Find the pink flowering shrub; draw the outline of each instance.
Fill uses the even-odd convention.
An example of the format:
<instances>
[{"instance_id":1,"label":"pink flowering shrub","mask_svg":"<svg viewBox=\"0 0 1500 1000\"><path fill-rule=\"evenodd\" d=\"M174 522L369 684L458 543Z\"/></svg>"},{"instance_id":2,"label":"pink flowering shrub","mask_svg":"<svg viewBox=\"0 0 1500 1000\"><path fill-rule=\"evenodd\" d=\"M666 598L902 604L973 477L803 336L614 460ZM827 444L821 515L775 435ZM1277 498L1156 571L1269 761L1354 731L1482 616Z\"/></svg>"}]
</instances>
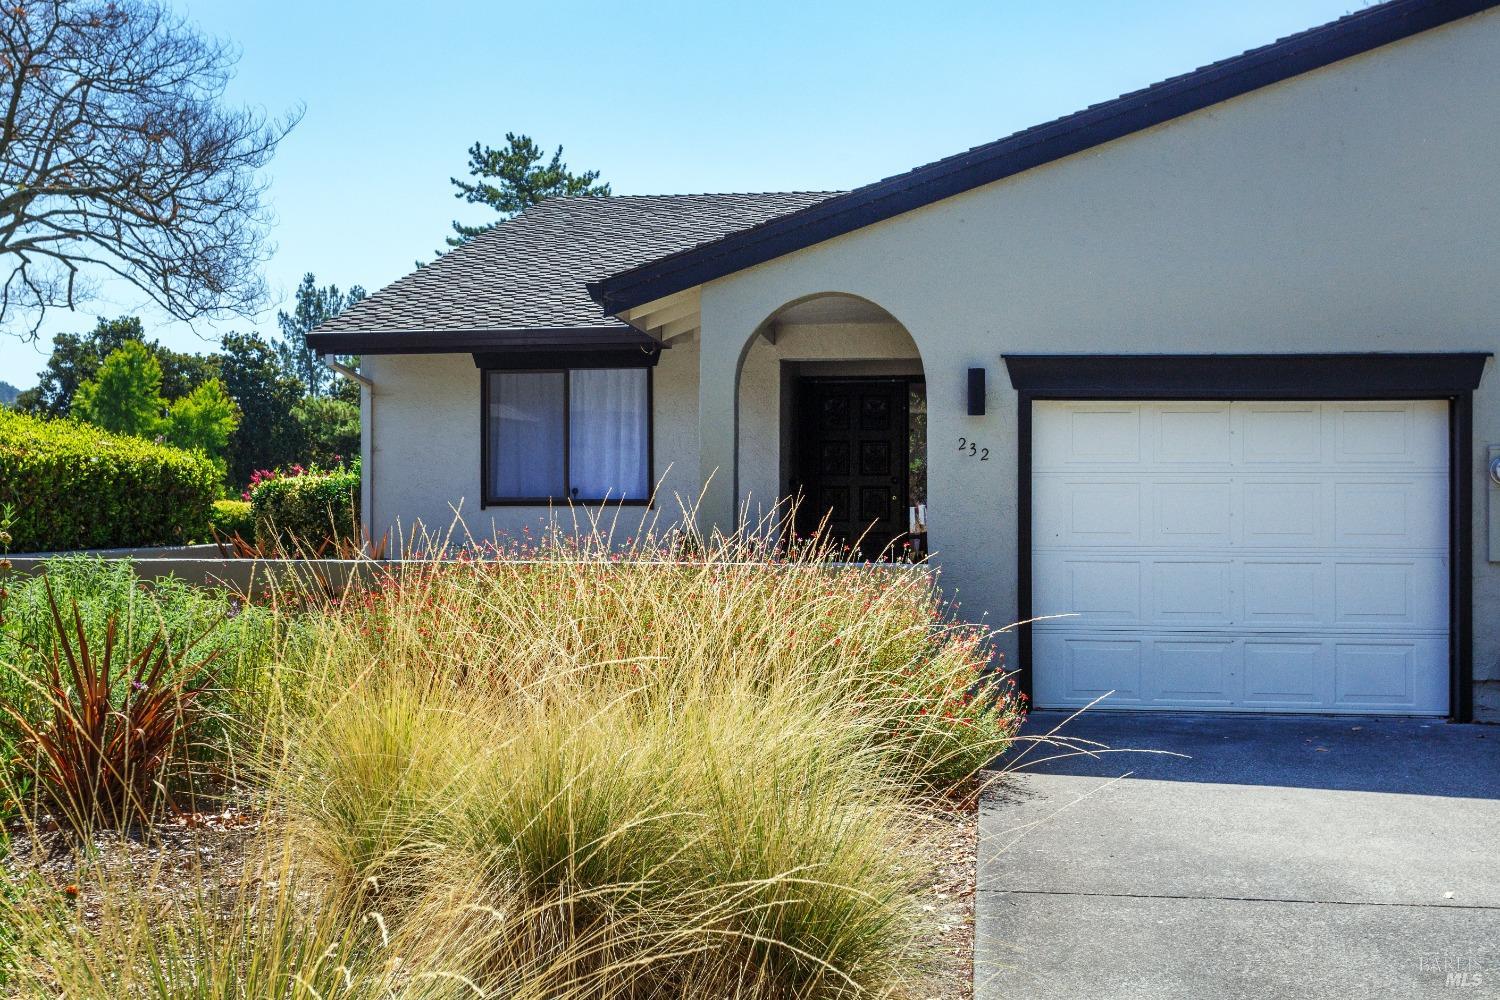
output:
<instances>
[{"instance_id":1,"label":"pink flowering shrub","mask_svg":"<svg viewBox=\"0 0 1500 1000\"><path fill-rule=\"evenodd\" d=\"M308 466L296 464L280 469L259 469L252 472L248 485L242 493L242 500L250 501L257 487L262 484L280 479L292 478L307 475L320 475L346 471L343 456L335 454L333 467L329 469L322 469L315 463ZM353 464L352 472L358 473L359 462L357 458Z\"/></svg>"}]
</instances>

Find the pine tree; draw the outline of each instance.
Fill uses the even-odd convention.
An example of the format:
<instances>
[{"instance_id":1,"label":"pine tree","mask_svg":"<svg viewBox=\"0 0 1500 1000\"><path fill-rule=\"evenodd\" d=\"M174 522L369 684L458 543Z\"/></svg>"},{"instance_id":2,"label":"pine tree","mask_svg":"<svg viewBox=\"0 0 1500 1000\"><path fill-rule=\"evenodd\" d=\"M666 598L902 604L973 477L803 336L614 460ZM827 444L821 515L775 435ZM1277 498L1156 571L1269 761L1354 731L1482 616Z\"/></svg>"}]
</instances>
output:
<instances>
[{"instance_id":1,"label":"pine tree","mask_svg":"<svg viewBox=\"0 0 1500 1000\"><path fill-rule=\"evenodd\" d=\"M306 336L320 325L366 297L364 289L356 284L345 294L334 284L318 287L314 273L305 274L295 293L294 308L290 314L284 311L277 313L282 339L274 345L283 366L302 382L308 395L321 396L334 388L336 375L322 363L317 354L307 343Z\"/></svg>"},{"instance_id":2,"label":"pine tree","mask_svg":"<svg viewBox=\"0 0 1500 1000\"><path fill-rule=\"evenodd\" d=\"M563 147L559 146L544 165L544 151L528 136L507 132L505 148L496 149L476 143L468 150L470 175L478 180L472 183L450 178L452 184L460 190L454 196L469 203L488 205L502 216L501 222L550 197L569 196L607 197L612 193L608 183L596 183L601 174L596 170L573 174L562 160ZM455 220L452 224L455 234L447 238L448 246L459 246L497 224L467 225Z\"/></svg>"}]
</instances>

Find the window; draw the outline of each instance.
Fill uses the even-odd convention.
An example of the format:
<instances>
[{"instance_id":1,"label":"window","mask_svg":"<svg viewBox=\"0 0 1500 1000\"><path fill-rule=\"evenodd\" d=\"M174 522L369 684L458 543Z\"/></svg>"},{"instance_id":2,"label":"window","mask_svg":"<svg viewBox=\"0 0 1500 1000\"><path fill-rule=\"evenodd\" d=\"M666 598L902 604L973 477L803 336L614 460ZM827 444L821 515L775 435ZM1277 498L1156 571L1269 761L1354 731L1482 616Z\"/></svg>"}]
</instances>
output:
<instances>
[{"instance_id":1,"label":"window","mask_svg":"<svg viewBox=\"0 0 1500 1000\"><path fill-rule=\"evenodd\" d=\"M486 503L647 501L651 485L650 368L594 369L555 371L485 371L485 448L483 473Z\"/></svg>"}]
</instances>

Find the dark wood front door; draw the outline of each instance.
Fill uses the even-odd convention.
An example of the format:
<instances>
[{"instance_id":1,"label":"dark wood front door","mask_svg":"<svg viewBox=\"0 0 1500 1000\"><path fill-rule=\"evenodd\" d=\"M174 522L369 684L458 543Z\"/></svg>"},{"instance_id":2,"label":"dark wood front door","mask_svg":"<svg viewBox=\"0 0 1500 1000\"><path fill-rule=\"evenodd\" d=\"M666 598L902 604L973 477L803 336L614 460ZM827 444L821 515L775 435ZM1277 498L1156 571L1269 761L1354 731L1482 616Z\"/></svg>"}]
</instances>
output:
<instances>
[{"instance_id":1,"label":"dark wood front door","mask_svg":"<svg viewBox=\"0 0 1500 1000\"><path fill-rule=\"evenodd\" d=\"M908 531L908 383L904 380L855 380L803 379L798 382L796 470L792 487L801 498L797 521L798 534L806 535L824 523L828 534L839 543L858 544L861 557L876 559Z\"/></svg>"}]
</instances>

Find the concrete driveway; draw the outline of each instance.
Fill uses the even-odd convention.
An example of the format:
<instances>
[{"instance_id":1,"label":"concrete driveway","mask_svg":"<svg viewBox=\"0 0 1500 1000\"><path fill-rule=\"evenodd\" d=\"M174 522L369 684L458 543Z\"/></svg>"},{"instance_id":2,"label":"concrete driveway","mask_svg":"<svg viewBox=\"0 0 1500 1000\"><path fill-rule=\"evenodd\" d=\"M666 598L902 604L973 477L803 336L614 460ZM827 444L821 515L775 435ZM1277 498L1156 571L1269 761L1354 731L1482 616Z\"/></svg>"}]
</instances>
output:
<instances>
[{"instance_id":1,"label":"concrete driveway","mask_svg":"<svg viewBox=\"0 0 1500 1000\"><path fill-rule=\"evenodd\" d=\"M1014 751L999 764L1022 769L996 786L981 808L975 993L979 999L1343 998L1500 997L1500 728L1407 720L1136 715L1091 712L1067 725L1061 734L1115 748L1173 751L1187 757L1115 752L1034 763L1064 750L1039 744ZM1065 717L1038 712L1026 732L1044 734Z\"/></svg>"}]
</instances>

